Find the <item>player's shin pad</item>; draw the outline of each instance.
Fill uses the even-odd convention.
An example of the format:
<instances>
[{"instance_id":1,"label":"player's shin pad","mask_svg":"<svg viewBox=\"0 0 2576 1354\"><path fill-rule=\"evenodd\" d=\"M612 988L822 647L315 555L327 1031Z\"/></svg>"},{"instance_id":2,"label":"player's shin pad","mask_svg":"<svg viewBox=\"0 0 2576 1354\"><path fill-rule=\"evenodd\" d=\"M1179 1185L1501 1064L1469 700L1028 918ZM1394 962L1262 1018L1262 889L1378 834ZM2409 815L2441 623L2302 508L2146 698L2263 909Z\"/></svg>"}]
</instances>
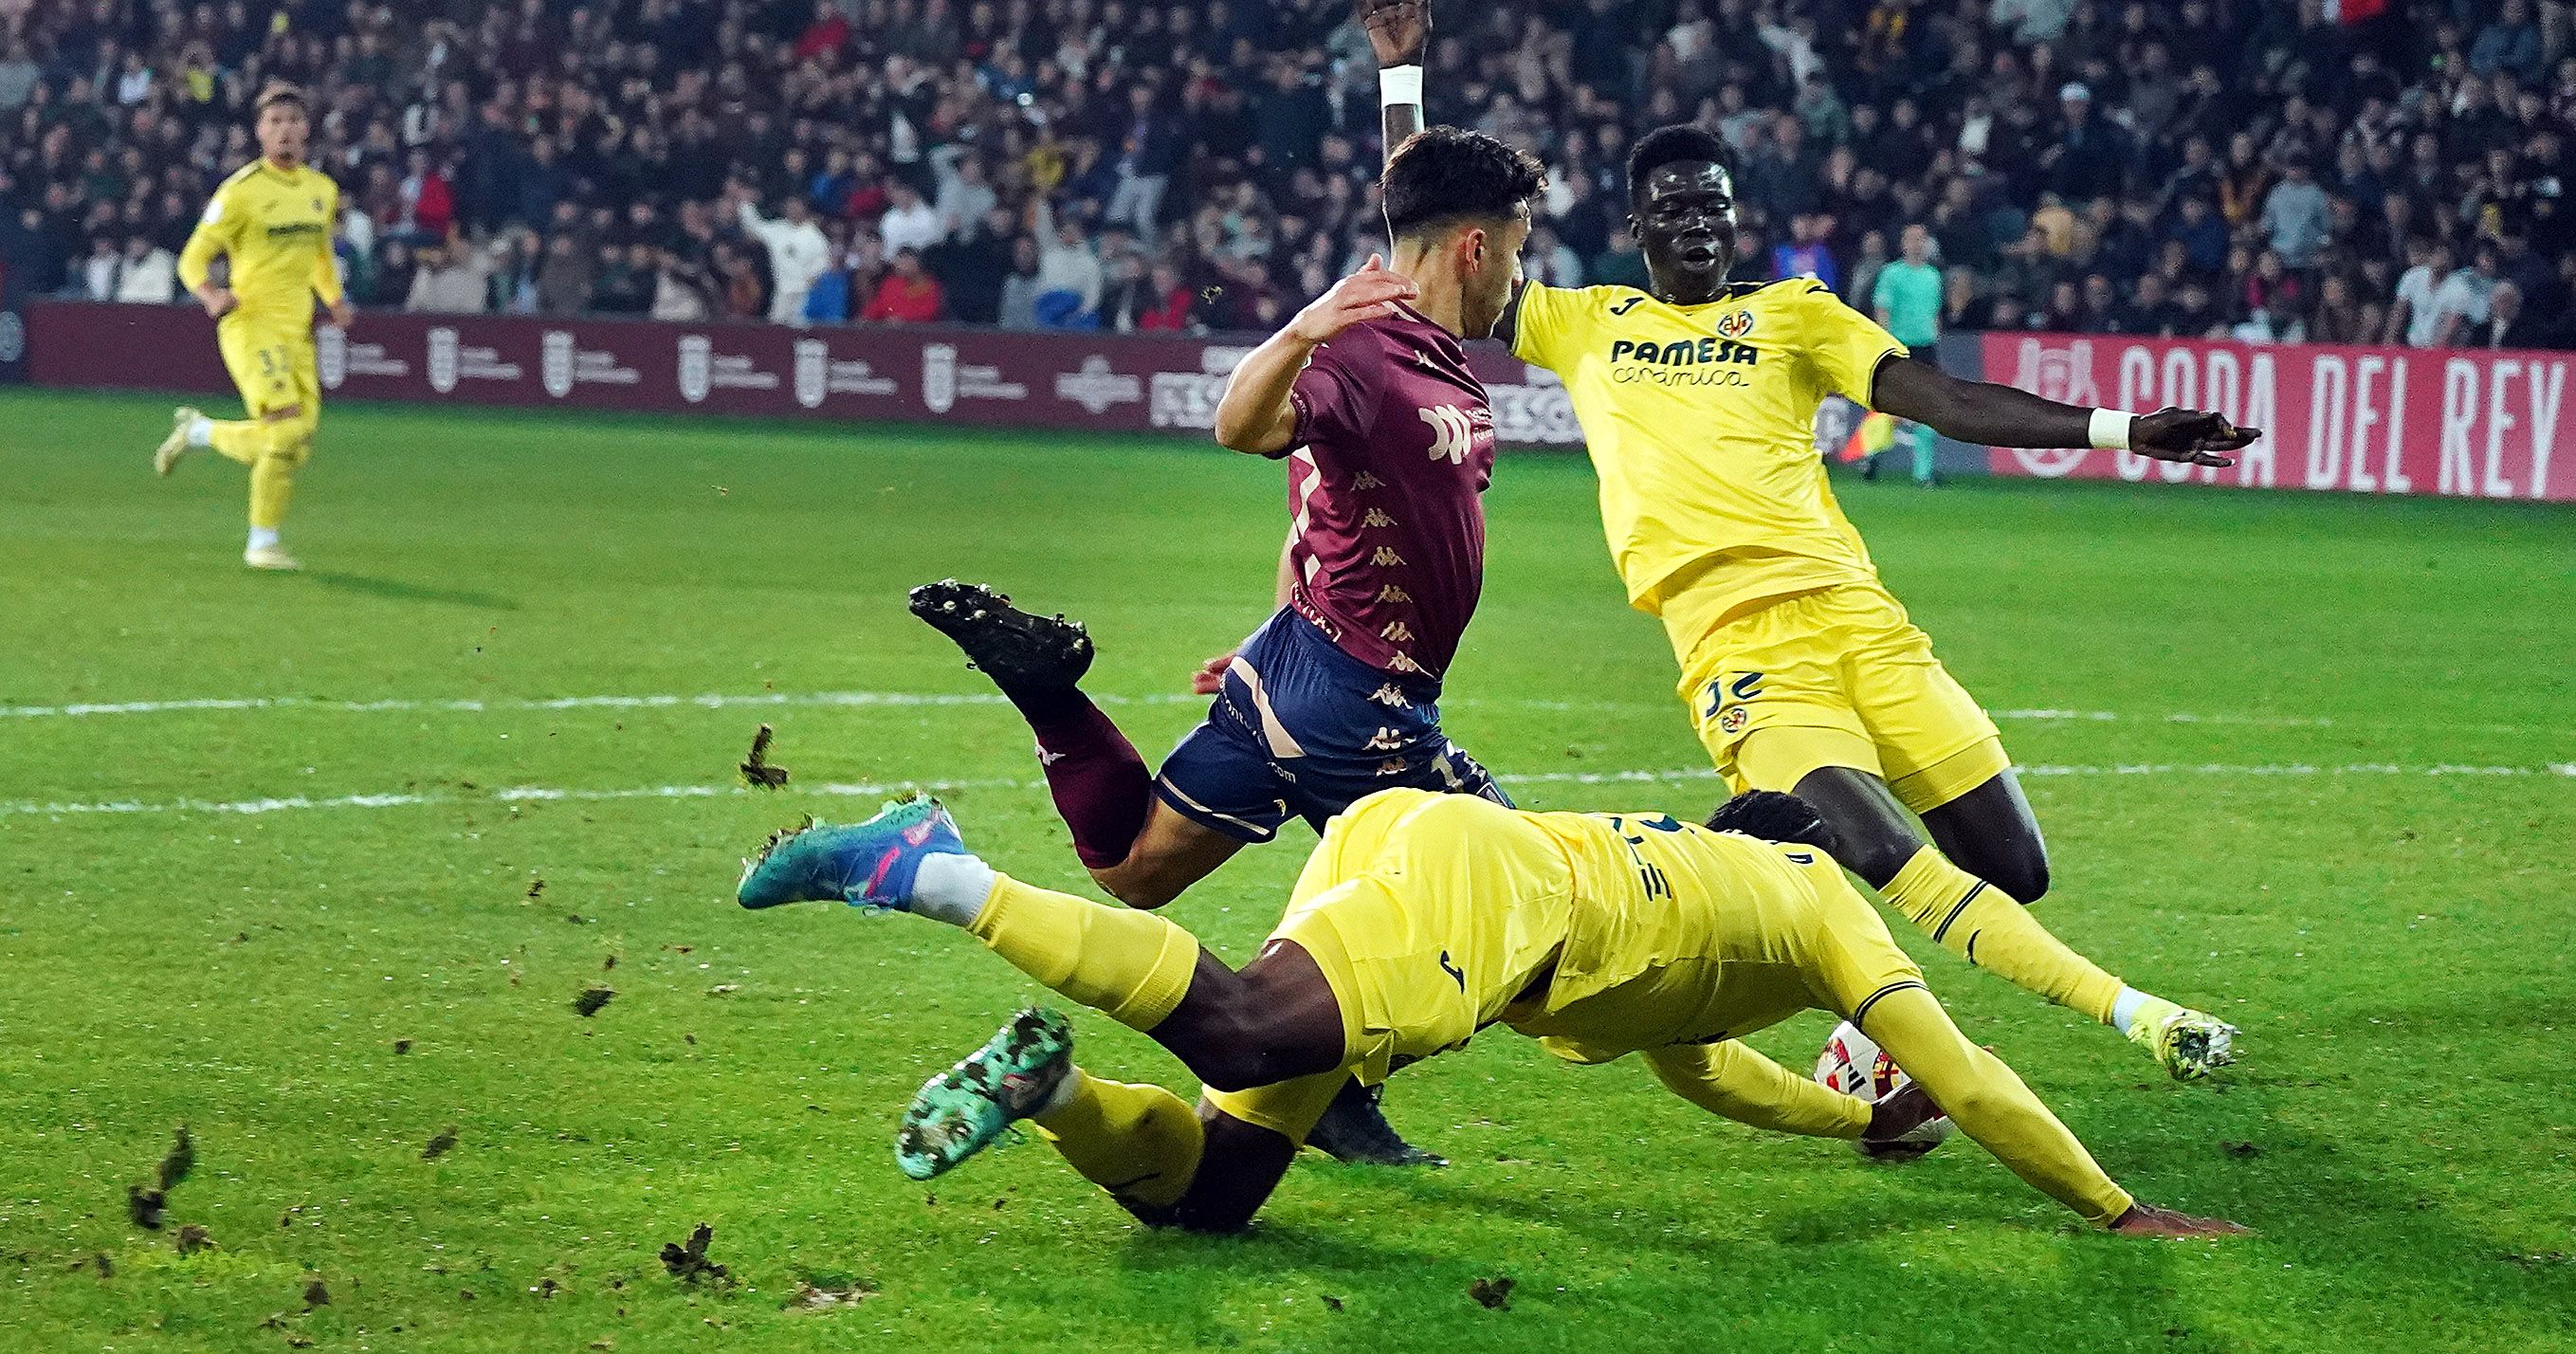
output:
<instances>
[{"instance_id":1,"label":"player's shin pad","mask_svg":"<svg viewBox=\"0 0 2576 1354\"><path fill-rule=\"evenodd\" d=\"M1116 1083L1075 1071L1078 1087L1062 1105L1033 1117L1035 1127L1079 1173L1123 1202L1147 1208L1170 1208L1186 1193L1195 1176L1204 1144L1204 1131L1193 1106L1160 1086Z\"/></svg>"},{"instance_id":2,"label":"player's shin pad","mask_svg":"<svg viewBox=\"0 0 2576 1354\"><path fill-rule=\"evenodd\" d=\"M1881 892L1912 923L1946 949L2050 1001L2109 1024L2122 985L2119 980L2059 941L2012 896L1961 869L1928 844L1915 854Z\"/></svg>"},{"instance_id":3,"label":"player's shin pad","mask_svg":"<svg viewBox=\"0 0 2576 1354\"><path fill-rule=\"evenodd\" d=\"M1152 913L1110 906L1028 885L1002 875L969 930L997 954L1057 993L1140 1031L1151 1032L1186 996L1199 954L1199 944L1188 932Z\"/></svg>"}]
</instances>

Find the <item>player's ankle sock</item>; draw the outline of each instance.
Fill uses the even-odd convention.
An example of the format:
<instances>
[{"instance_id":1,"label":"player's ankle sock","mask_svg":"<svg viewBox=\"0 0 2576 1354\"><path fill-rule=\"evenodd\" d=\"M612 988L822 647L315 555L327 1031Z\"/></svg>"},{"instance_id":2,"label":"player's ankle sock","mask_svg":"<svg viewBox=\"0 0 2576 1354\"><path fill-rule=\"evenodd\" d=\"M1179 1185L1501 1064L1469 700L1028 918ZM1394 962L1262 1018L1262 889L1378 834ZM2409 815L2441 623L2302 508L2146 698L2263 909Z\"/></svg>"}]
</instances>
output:
<instances>
[{"instance_id":1,"label":"player's ankle sock","mask_svg":"<svg viewBox=\"0 0 2576 1354\"><path fill-rule=\"evenodd\" d=\"M255 465L268 445L268 429L254 420L232 420L228 421L209 421L206 445L227 458L246 465Z\"/></svg>"},{"instance_id":2,"label":"player's ankle sock","mask_svg":"<svg viewBox=\"0 0 2576 1354\"><path fill-rule=\"evenodd\" d=\"M2058 940L2009 894L1963 871L1932 846L1924 846L1880 892L1936 943L2032 992L2105 1023L2112 1021L2114 1003L2122 988L2120 981Z\"/></svg>"},{"instance_id":3,"label":"player's ankle sock","mask_svg":"<svg viewBox=\"0 0 2576 1354\"><path fill-rule=\"evenodd\" d=\"M944 853L924 856L917 865L907 909L917 915L963 928L970 926L991 895L999 875L972 854Z\"/></svg>"},{"instance_id":4,"label":"player's ankle sock","mask_svg":"<svg viewBox=\"0 0 2576 1354\"><path fill-rule=\"evenodd\" d=\"M1188 991L1199 956L1199 942L1185 930L1153 913L1106 905L1032 886L997 874L986 901L967 929L997 954L1049 988L1137 1030L1150 1032L1178 1006Z\"/></svg>"},{"instance_id":5,"label":"player's ankle sock","mask_svg":"<svg viewBox=\"0 0 2576 1354\"><path fill-rule=\"evenodd\" d=\"M198 415L187 424L185 431L186 444L194 448L208 448L212 446L212 438L215 425L214 421L202 415Z\"/></svg>"},{"instance_id":6,"label":"player's ankle sock","mask_svg":"<svg viewBox=\"0 0 2576 1354\"><path fill-rule=\"evenodd\" d=\"M1080 1174L1125 1201L1151 1208L1168 1207L1183 1197L1194 1177L1205 1142L1201 1122L1189 1103L1160 1086L1117 1083L1093 1077L1075 1067L1046 1108L1032 1116L1031 1122Z\"/></svg>"},{"instance_id":7,"label":"player's ankle sock","mask_svg":"<svg viewBox=\"0 0 2576 1354\"><path fill-rule=\"evenodd\" d=\"M1109 717L1077 691L1053 693L1070 699L1043 720L1022 705L1037 739L1039 759L1058 812L1071 831L1077 855L1088 868L1105 868L1125 861L1147 819L1153 783L1141 756Z\"/></svg>"},{"instance_id":8,"label":"player's ankle sock","mask_svg":"<svg viewBox=\"0 0 2576 1354\"><path fill-rule=\"evenodd\" d=\"M275 549L280 543L280 535L278 529L265 527L254 526L248 529L246 541L246 550Z\"/></svg>"}]
</instances>

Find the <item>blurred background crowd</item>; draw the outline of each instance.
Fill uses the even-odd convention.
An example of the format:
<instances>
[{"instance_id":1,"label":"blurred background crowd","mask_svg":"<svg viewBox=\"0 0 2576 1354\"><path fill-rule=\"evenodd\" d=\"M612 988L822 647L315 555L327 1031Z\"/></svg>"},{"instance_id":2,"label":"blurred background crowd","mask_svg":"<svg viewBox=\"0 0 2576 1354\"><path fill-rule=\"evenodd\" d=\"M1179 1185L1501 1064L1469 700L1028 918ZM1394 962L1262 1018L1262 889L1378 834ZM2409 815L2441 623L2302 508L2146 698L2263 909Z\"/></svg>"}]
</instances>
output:
<instances>
[{"instance_id":1,"label":"blurred background crowd","mask_svg":"<svg viewBox=\"0 0 2576 1354\"><path fill-rule=\"evenodd\" d=\"M248 105L265 81L298 81L314 101L314 161L344 185L341 261L358 304L387 310L761 319L793 324L965 322L1023 329L1267 330L1379 245L1376 66L1344 0L295 0L0 0L0 264L21 291L169 302L174 258L214 183L253 156ZM1525 266L1555 285L1645 281L1624 225L1624 151L1645 128L1690 119L1723 133L1740 157L1741 279L1812 273L1867 310L1878 271L1907 252L1942 271L1948 326L2431 346L2576 346L2576 233L2567 202L2576 114L2576 22L2561 0L1480 0L1437 10L1428 111L1530 147L1552 174Z\"/></svg>"}]
</instances>

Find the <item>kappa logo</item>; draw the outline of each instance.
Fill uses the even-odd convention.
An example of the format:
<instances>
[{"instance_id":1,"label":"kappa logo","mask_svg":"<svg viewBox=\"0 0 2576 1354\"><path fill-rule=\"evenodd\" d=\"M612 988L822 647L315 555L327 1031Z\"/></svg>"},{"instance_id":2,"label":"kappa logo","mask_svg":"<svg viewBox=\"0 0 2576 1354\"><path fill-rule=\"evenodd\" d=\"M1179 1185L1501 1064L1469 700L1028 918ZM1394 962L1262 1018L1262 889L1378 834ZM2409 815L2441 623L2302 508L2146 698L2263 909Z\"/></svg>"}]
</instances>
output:
<instances>
[{"instance_id":1,"label":"kappa logo","mask_svg":"<svg viewBox=\"0 0 2576 1354\"><path fill-rule=\"evenodd\" d=\"M1391 642L1409 642L1415 636L1401 619L1390 623L1381 630L1380 637Z\"/></svg>"},{"instance_id":2,"label":"kappa logo","mask_svg":"<svg viewBox=\"0 0 2576 1354\"><path fill-rule=\"evenodd\" d=\"M459 358L459 334L454 328L435 327L427 330L427 374L432 389L439 394L452 393L458 382Z\"/></svg>"},{"instance_id":3,"label":"kappa logo","mask_svg":"<svg viewBox=\"0 0 2576 1354\"><path fill-rule=\"evenodd\" d=\"M1369 750L1390 752L1400 750L1403 745L1403 737L1391 727L1379 726L1371 738L1367 740L1365 747Z\"/></svg>"},{"instance_id":4,"label":"kappa logo","mask_svg":"<svg viewBox=\"0 0 2576 1354\"><path fill-rule=\"evenodd\" d=\"M2088 406L2101 404L2090 339L2074 339L2061 349L2034 337L2025 337L2018 348L2014 386L2062 403ZM2015 449L2012 454L2031 475L2044 478L2063 477L2075 471L2090 454L2090 448Z\"/></svg>"},{"instance_id":5,"label":"kappa logo","mask_svg":"<svg viewBox=\"0 0 2576 1354\"><path fill-rule=\"evenodd\" d=\"M542 332L540 371L542 387L550 397L560 399L569 395L574 387L575 375L575 341L572 332L551 329Z\"/></svg>"},{"instance_id":6,"label":"kappa logo","mask_svg":"<svg viewBox=\"0 0 2576 1354\"><path fill-rule=\"evenodd\" d=\"M1355 490L1366 490L1384 487L1384 482L1369 472L1362 471L1353 479L1351 487Z\"/></svg>"},{"instance_id":7,"label":"kappa logo","mask_svg":"<svg viewBox=\"0 0 2576 1354\"><path fill-rule=\"evenodd\" d=\"M928 344L922 350L923 372L923 399L928 410L935 414L945 414L954 408L958 392L958 351L952 344Z\"/></svg>"},{"instance_id":8,"label":"kappa logo","mask_svg":"<svg viewBox=\"0 0 2576 1354\"><path fill-rule=\"evenodd\" d=\"M1454 465L1463 465L1471 449L1472 425L1468 413L1456 405L1445 404L1418 409L1418 417L1432 429L1432 440L1428 450L1429 458L1434 461L1445 459Z\"/></svg>"},{"instance_id":9,"label":"kappa logo","mask_svg":"<svg viewBox=\"0 0 2576 1354\"><path fill-rule=\"evenodd\" d=\"M1390 583L1383 586L1375 600L1381 603L1410 604L1413 600L1401 587Z\"/></svg>"},{"instance_id":10,"label":"kappa logo","mask_svg":"<svg viewBox=\"0 0 2576 1354\"><path fill-rule=\"evenodd\" d=\"M1739 339L1750 333L1754 327L1755 320L1751 310L1737 310L1721 318L1715 327L1719 336L1731 339Z\"/></svg>"},{"instance_id":11,"label":"kappa logo","mask_svg":"<svg viewBox=\"0 0 2576 1354\"><path fill-rule=\"evenodd\" d=\"M1370 696L1371 700L1394 709L1411 709L1411 704L1399 687L1393 683L1384 683Z\"/></svg>"},{"instance_id":12,"label":"kappa logo","mask_svg":"<svg viewBox=\"0 0 2576 1354\"><path fill-rule=\"evenodd\" d=\"M703 401L710 391L712 379L712 340L705 335L683 334L677 341L677 362L676 375L679 392L686 402L695 403Z\"/></svg>"},{"instance_id":13,"label":"kappa logo","mask_svg":"<svg viewBox=\"0 0 2576 1354\"><path fill-rule=\"evenodd\" d=\"M1405 562L1401 555L1390 547L1380 546L1371 555L1371 564L1377 567L1402 567Z\"/></svg>"},{"instance_id":14,"label":"kappa logo","mask_svg":"<svg viewBox=\"0 0 2576 1354\"><path fill-rule=\"evenodd\" d=\"M347 340L345 331L335 326L321 326L315 332L315 340L318 376L324 390L338 390L345 380L347 373Z\"/></svg>"},{"instance_id":15,"label":"kappa logo","mask_svg":"<svg viewBox=\"0 0 2576 1354\"><path fill-rule=\"evenodd\" d=\"M1395 519L1381 509L1371 508L1363 515L1362 526L1372 528L1388 528L1396 525Z\"/></svg>"},{"instance_id":16,"label":"kappa logo","mask_svg":"<svg viewBox=\"0 0 2576 1354\"><path fill-rule=\"evenodd\" d=\"M793 351L793 394L799 405L809 409L817 407L822 403L828 389L828 344L814 337L796 340Z\"/></svg>"}]
</instances>

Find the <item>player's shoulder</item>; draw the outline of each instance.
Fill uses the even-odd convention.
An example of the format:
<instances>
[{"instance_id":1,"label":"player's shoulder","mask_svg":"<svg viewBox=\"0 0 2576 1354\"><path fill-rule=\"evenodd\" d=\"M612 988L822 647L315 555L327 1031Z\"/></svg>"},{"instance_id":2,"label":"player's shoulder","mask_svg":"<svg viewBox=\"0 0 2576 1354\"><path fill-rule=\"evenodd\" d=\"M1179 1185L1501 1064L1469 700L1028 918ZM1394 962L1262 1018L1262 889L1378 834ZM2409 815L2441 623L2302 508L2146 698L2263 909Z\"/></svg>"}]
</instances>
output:
<instances>
[{"instance_id":1,"label":"player's shoulder","mask_svg":"<svg viewBox=\"0 0 2576 1354\"><path fill-rule=\"evenodd\" d=\"M233 194L258 181L264 170L264 160L255 159L238 167L219 182L215 191L217 195Z\"/></svg>"},{"instance_id":2,"label":"player's shoulder","mask_svg":"<svg viewBox=\"0 0 2576 1354\"><path fill-rule=\"evenodd\" d=\"M1795 276L1769 281L1731 284L1742 290L1737 299L1748 305L1787 309L1807 307L1822 302L1839 302L1841 298L1833 288L1813 277Z\"/></svg>"}]
</instances>

